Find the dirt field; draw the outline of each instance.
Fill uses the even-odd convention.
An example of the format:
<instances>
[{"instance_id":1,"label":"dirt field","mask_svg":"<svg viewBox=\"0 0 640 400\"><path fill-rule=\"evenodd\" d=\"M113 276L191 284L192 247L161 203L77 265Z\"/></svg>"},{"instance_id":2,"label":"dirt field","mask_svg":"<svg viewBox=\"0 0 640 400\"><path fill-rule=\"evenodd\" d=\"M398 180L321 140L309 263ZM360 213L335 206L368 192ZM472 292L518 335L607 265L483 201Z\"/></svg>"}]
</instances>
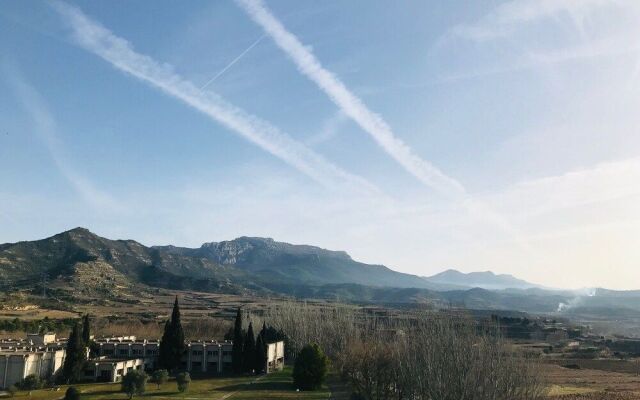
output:
<instances>
[{"instance_id":1,"label":"dirt field","mask_svg":"<svg viewBox=\"0 0 640 400\"><path fill-rule=\"evenodd\" d=\"M640 400L640 377L634 374L588 369L571 369L551 364L547 364L544 368L545 373L550 384L552 385L549 397L554 399L571 400L603 399L604 400Z\"/></svg>"}]
</instances>

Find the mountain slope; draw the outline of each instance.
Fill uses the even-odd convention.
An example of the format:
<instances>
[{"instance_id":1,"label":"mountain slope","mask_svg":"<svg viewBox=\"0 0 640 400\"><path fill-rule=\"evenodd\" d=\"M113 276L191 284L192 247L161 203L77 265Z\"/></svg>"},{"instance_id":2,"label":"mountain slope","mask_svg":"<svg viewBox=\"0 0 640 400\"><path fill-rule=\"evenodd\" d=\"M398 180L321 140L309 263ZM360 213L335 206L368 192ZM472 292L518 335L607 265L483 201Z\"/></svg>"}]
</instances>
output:
<instances>
[{"instance_id":1,"label":"mountain slope","mask_svg":"<svg viewBox=\"0 0 640 400\"><path fill-rule=\"evenodd\" d=\"M393 287L438 288L442 285L428 282L417 276L394 271L382 265L371 265L355 261L344 251L332 251L309 245L296 245L275 241L269 238L241 237L230 241L206 243L195 249L170 246L154 247L167 253L204 258L221 265L232 266L245 271L266 281L294 284L311 284L315 285L351 283L363 285Z\"/></svg>"},{"instance_id":2,"label":"mountain slope","mask_svg":"<svg viewBox=\"0 0 640 400\"><path fill-rule=\"evenodd\" d=\"M463 273L453 269L450 269L432 276L423 278L428 282L474 288L474 287L494 290L514 288L515 289L522 289L535 288L539 286L506 274L495 274L491 271L479 272Z\"/></svg>"},{"instance_id":3,"label":"mountain slope","mask_svg":"<svg viewBox=\"0 0 640 400\"><path fill-rule=\"evenodd\" d=\"M46 276L53 286L70 286L80 291L94 290L105 291L116 287L127 288L140 283L155 286L170 286L180 281L177 277L193 282L202 281L208 282L207 286L221 290L233 290L233 281L247 279L247 274L234 268L216 264L206 259L184 256L162 252L145 246L133 240L111 240L98 236L83 228L76 228L41 240L6 244L0 245L0 277L5 284L14 287L28 287L40 282L42 277Z\"/></svg>"}]
</instances>

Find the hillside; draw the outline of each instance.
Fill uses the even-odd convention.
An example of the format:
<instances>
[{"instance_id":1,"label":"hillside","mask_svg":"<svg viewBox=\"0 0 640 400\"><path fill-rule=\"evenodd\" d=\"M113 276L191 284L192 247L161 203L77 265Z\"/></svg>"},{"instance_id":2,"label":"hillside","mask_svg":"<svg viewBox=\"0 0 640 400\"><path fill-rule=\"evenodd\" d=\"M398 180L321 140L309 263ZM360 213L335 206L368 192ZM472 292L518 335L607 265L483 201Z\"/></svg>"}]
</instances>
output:
<instances>
[{"instance_id":1,"label":"hillside","mask_svg":"<svg viewBox=\"0 0 640 400\"><path fill-rule=\"evenodd\" d=\"M111 240L100 237L83 228L77 228L40 240L0 245L0 277L5 290L29 287L37 287L46 278L48 288L61 289L77 294L103 295L109 297L118 296L139 284L172 288L190 288L197 287L213 290L228 291L239 290L242 286L234 285L233 281L248 280L246 274L239 270L219 265L208 260L168 253L149 248L133 240Z\"/></svg>"}]
</instances>

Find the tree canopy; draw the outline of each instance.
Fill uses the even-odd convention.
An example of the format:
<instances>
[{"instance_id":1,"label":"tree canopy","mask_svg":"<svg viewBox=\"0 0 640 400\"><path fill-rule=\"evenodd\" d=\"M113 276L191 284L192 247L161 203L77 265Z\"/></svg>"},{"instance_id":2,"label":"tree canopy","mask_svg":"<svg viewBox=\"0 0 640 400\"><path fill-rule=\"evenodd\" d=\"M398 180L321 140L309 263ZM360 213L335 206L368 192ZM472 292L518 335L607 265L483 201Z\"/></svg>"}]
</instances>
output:
<instances>
[{"instance_id":1,"label":"tree canopy","mask_svg":"<svg viewBox=\"0 0 640 400\"><path fill-rule=\"evenodd\" d=\"M148 377L144 371L132 370L123 376L121 386L121 391L127 393L130 399L136 394L140 395L144 393Z\"/></svg>"},{"instance_id":2,"label":"tree canopy","mask_svg":"<svg viewBox=\"0 0 640 400\"><path fill-rule=\"evenodd\" d=\"M303 347L297 357L294 366L293 375L294 385L301 390L315 390L321 387L325 379L328 367L328 358L317 344L313 343Z\"/></svg>"}]
</instances>

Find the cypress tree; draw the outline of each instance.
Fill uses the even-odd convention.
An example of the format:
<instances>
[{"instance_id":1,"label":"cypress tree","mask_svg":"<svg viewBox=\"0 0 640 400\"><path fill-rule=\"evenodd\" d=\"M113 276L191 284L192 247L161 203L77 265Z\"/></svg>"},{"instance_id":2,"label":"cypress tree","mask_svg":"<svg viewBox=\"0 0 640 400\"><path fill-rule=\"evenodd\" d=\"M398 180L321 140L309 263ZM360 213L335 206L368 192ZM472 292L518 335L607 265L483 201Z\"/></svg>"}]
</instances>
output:
<instances>
[{"instance_id":1,"label":"cypress tree","mask_svg":"<svg viewBox=\"0 0 640 400\"><path fill-rule=\"evenodd\" d=\"M163 334L159 344L158 363L159 368L164 369L170 371L170 367L171 363L170 358L170 353L171 331L171 327L170 322L168 319L165 323Z\"/></svg>"},{"instance_id":2,"label":"cypress tree","mask_svg":"<svg viewBox=\"0 0 640 400\"><path fill-rule=\"evenodd\" d=\"M163 335L160 344L158 362L159 366L170 371L180 366L181 359L185 349L184 332L181 323L179 305L177 295L176 297L172 313L171 319L166 322Z\"/></svg>"},{"instance_id":3,"label":"cypress tree","mask_svg":"<svg viewBox=\"0 0 640 400\"><path fill-rule=\"evenodd\" d=\"M242 327L242 312L240 308L238 308L235 320L233 335L232 360L232 367L234 373L242 373L244 342L244 337Z\"/></svg>"},{"instance_id":4,"label":"cypress tree","mask_svg":"<svg viewBox=\"0 0 640 400\"><path fill-rule=\"evenodd\" d=\"M256 356L256 343L252 325L250 322L244 342L243 357L243 372L250 372L254 369Z\"/></svg>"},{"instance_id":5,"label":"cypress tree","mask_svg":"<svg viewBox=\"0 0 640 400\"><path fill-rule=\"evenodd\" d=\"M83 317L82 322L82 339L84 343L85 346L88 346L90 341L90 322L89 315L87 314Z\"/></svg>"},{"instance_id":6,"label":"cypress tree","mask_svg":"<svg viewBox=\"0 0 640 400\"><path fill-rule=\"evenodd\" d=\"M67 344L62 374L67 383L71 382L75 382L79 379L86 360L86 348L83 342L79 325L75 324L70 334Z\"/></svg>"},{"instance_id":7,"label":"cypress tree","mask_svg":"<svg viewBox=\"0 0 640 400\"><path fill-rule=\"evenodd\" d=\"M263 342L266 343L266 337L267 329L266 322L263 321L263 325L261 330L259 334L262 338Z\"/></svg>"},{"instance_id":8,"label":"cypress tree","mask_svg":"<svg viewBox=\"0 0 640 400\"><path fill-rule=\"evenodd\" d=\"M257 375L263 372L267 372L267 347L265 342L264 342L262 334L259 334L256 340L256 346L254 364L254 370Z\"/></svg>"}]
</instances>

